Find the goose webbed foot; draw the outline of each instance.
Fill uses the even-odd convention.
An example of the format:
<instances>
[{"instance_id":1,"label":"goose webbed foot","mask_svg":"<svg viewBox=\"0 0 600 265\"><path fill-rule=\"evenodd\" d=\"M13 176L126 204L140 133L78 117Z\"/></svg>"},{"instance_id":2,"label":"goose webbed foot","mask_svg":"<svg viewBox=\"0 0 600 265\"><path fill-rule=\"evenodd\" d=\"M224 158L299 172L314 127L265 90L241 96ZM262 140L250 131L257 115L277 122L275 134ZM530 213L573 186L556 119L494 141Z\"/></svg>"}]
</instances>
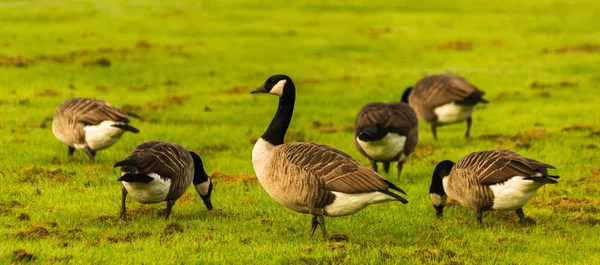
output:
<instances>
[{"instance_id":1,"label":"goose webbed foot","mask_svg":"<svg viewBox=\"0 0 600 265\"><path fill-rule=\"evenodd\" d=\"M324 222L324 218L323 215L315 215L312 219L312 223L311 228L309 234L309 236L312 236L314 233L316 229L317 225L319 225L323 234L323 236L325 239L327 234Z\"/></svg>"},{"instance_id":2,"label":"goose webbed foot","mask_svg":"<svg viewBox=\"0 0 600 265\"><path fill-rule=\"evenodd\" d=\"M516 210L516 213L518 216L522 225L524 226L526 225L526 221L523 210L521 209L523 208L520 208Z\"/></svg>"},{"instance_id":3,"label":"goose webbed foot","mask_svg":"<svg viewBox=\"0 0 600 265\"><path fill-rule=\"evenodd\" d=\"M74 152L76 149L74 147L70 146L68 146L68 155L71 156L72 156Z\"/></svg>"}]
</instances>

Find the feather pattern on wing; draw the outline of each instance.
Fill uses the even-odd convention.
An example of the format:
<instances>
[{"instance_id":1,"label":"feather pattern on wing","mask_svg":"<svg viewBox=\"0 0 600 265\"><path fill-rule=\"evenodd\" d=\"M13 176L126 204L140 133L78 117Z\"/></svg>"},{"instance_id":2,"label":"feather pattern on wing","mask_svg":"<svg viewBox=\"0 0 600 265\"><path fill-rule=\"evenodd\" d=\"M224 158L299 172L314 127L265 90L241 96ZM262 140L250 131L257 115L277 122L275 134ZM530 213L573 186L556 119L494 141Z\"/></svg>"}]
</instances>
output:
<instances>
[{"instance_id":1,"label":"feather pattern on wing","mask_svg":"<svg viewBox=\"0 0 600 265\"><path fill-rule=\"evenodd\" d=\"M189 152L180 145L158 141L148 141L136 147L132 152L125 160L132 160L137 162L137 174L146 174L155 173L164 178L171 180L171 186L167 200L177 199L182 195L192 182L194 173L193 159ZM124 165L123 169L127 168Z\"/></svg>"},{"instance_id":2,"label":"feather pattern on wing","mask_svg":"<svg viewBox=\"0 0 600 265\"><path fill-rule=\"evenodd\" d=\"M547 168L555 168L551 165L547 164L531 159L526 158L514 152L506 150L487 150L469 154L458 161L455 167L458 169L466 169L476 176L479 184L486 185L492 185L504 182L515 176L520 176L527 177L539 174L543 176L547 176Z\"/></svg>"}]
</instances>

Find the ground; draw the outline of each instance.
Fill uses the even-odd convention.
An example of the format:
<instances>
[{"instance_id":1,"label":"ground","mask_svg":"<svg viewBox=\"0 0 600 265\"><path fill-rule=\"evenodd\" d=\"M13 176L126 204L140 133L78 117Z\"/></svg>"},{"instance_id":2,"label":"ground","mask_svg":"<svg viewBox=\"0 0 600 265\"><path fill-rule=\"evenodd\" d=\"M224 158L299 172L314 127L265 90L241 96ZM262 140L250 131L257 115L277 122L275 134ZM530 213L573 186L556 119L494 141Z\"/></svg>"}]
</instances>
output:
<instances>
[{"instance_id":1,"label":"ground","mask_svg":"<svg viewBox=\"0 0 600 265\"><path fill-rule=\"evenodd\" d=\"M57 1L0 1L0 239L0 264L13 262L106 264L115 263L244 263L463 264L599 264L600 116L600 39L597 1L386 1L296 1L288 3L263 1L91 1L63 2ZM409 204L388 203L371 206L353 216L325 219L332 238L307 237L311 216L289 211L272 200L255 179L250 152L275 112L277 100L274 96L248 94L272 74L287 73L297 85L297 105L286 141L314 141L342 149L363 164L369 163L353 146L353 121L360 108L371 101L399 101L404 89L426 75L446 72L460 74L482 89L490 103L475 110L471 139L464 139L465 123L438 128L439 141L433 141L428 124L420 123L420 143L397 180L395 169L383 176L407 191ZM473 151L504 147L557 167L550 173L561 176L558 184L544 186L524 208L529 224L523 228L513 212L484 213L483 226L477 226L474 212L452 202L441 221L436 218L427 193L435 163L447 159L456 160ZM177 203L168 221L156 215L166 204L142 205L129 198L129 219L119 220L120 188L118 169L111 167L140 143L152 139L175 142L199 153L214 180L213 211L207 211L192 187ZM99 152L92 163L81 150L69 158L66 147L53 136L51 126L54 110L62 101L77 96L102 98L116 106L138 113L143 119L131 121L140 134L127 133L113 147Z\"/></svg>"}]
</instances>

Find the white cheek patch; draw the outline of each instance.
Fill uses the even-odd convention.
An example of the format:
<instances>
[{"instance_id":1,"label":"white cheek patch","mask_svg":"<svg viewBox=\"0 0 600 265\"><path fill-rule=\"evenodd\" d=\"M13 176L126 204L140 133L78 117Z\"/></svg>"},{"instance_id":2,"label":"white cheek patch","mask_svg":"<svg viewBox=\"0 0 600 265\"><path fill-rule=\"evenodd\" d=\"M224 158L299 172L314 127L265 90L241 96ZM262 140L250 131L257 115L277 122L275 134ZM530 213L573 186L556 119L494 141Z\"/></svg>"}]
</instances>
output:
<instances>
[{"instance_id":1,"label":"white cheek patch","mask_svg":"<svg viewBox=\"0 0 600 265\"><path fill-rule=\"evenodd\" d=\"M195 185L195 189L199 195L203 195L203 196L208 194L209 189L211 181L210 182L210 178L209 180L199 184Z\"/></svg>"},{"instance_id":2,"label":"white cheek patch","mask_svg":"<svg viewBox=\"0 0 600 265\"><path fill-rule=\"evenodd\" d=\"M441 195L433 193L430 193L430 197L431 201L434 206L444 206L446 203L447 199L447 195Z\"/></svg>"},{"instance_id":3,"label":"white cheek patch","mask_svg":"<svg viewBox=\"0 0 600 265\"><path fill-rule=\"evenodd\" d=\"M284 80L280 80L275 86L273 86L269 93L272 94L274 94L280 96L284 93L283 92L285 84L287 81L286 79L282 79Z\"/></svg>"}]
</instances>

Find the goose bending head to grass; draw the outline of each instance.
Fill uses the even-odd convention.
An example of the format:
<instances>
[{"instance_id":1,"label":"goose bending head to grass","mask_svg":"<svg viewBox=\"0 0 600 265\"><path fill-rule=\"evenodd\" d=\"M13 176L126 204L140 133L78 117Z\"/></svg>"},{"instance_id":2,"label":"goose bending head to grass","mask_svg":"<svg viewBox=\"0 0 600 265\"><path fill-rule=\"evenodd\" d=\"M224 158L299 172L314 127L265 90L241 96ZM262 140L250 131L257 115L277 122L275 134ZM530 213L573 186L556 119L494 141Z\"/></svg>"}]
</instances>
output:
<instances>
[{"instance_id":1,"label":"goose bending head to grass","mask_svg":"<svg viewBox=\"0 0 600 265\"><path fill-rule=\"evenodd\" d=\"M555 169L552 165L546 164L532 159L526 158L514 152L506 150L489 150L470 153L461 159L457 163L447 160L441 162L435 167L430 188L430 197L438 217L442 217L445 204L448 195L463 205L476 211L477 222L482 223L482 212L490 210L515 211L523 225L525 225L525 217L522 208L532 197L538 189L547 184L556 184L559 176L548 175L548 169Z\"/></svg>"},{"instance_id":2,"label":"goose bending head to grass","mask_svg":"<svg viewBox=\"0 0 600 265\"><path fill-rule=\"evenodd\" d=\"M377 162L382 162L385 174L389 172L390 162L398 162L397 167L397 176L400 177L403 165L407 161L408 157L416 148L418 141L418 123L416 115L412 108L404 102L392 102L388 103L376 102L372 102L363 107L357 116L355 123L355 145L359 152L370 160L373 170L378 172Z\"/></svg>"},{"instance_id":3,"label":"goose bending head to grass","mask_svg":"<svg viewBox=\"0 0 600 265\"><path fill-rule=\"evenodd\" d=\"M279 104L274 117L264 134L259 138L254 147L252 155L253 166L260 184L273 199L284 206L294 211L313 215L310 233L311 236L319 225L324 237L327 233L324 222L324 216L343 216L353 214L372 204L392 201L409 202L391 190L406 194L403 190L383 178L374 171L360 164L345 153L337 149L322 144L301 142L284 144L284 138L292 117L294 107L296 91L294 84L288 75L275 75L268 78L265 83L251 93L268 93L279 97Z\"/></svg>"},{"instance_id":4,"label":"goose bending head to grass","mask_svg":"<svg viewBox=\"0 0 600 265\"><path fill-rule=\"evenodd\" d=\"M167 205L164 215L168 219L172 207L175 203L185 192L192 182L196 191L200 196L208 210L212 210L211 196L213 187L211 180L205 172L201 158L195 153L189 151L177 144L158 141L149 141L138 145L125 160L116 163L113 167L121 167L122 174L118 180L122 183L122 194L121 217L126 218L126 199L128 192L137 201L144 204L151 204L166 201Z\"/></svg>"},{"instance_id":5,"label":"goose bending head to grass","mask_svg":"<svg viewBox=\"0 0 600 265\"><path fill-rule=\"evenodd\" d=\"M482 96L486 93L480 90L462 77L454 74L441 74L435 75L427 76L419 80L414 87L410 87L405 90L402 97L402 101L409 104L415 111L420 120L430 124L434 139L437 140L437 126L467 121L467 128L465 137L469 138L472 121L472 114L478 103L489 103Z\"/></svg>"},{"instance_id":6,"label":"goose bending head to grass","mask_svg":"<svg viewBox=\"0 0 600 265\"><path fill-rule=\"evenodd\" d=\"M135 114L126 112L109 104L102 100L91 98L72 98L61 104L56 110L52 125L52 129L56 138L68 145L68 154L72 155L76 149L83 149L90 159L94 160L96 151L104 149L109 147L119 140L126 131L137 133L140 131L130 124L129 116L140 118Z\"/></svg>"}]
</instances>

